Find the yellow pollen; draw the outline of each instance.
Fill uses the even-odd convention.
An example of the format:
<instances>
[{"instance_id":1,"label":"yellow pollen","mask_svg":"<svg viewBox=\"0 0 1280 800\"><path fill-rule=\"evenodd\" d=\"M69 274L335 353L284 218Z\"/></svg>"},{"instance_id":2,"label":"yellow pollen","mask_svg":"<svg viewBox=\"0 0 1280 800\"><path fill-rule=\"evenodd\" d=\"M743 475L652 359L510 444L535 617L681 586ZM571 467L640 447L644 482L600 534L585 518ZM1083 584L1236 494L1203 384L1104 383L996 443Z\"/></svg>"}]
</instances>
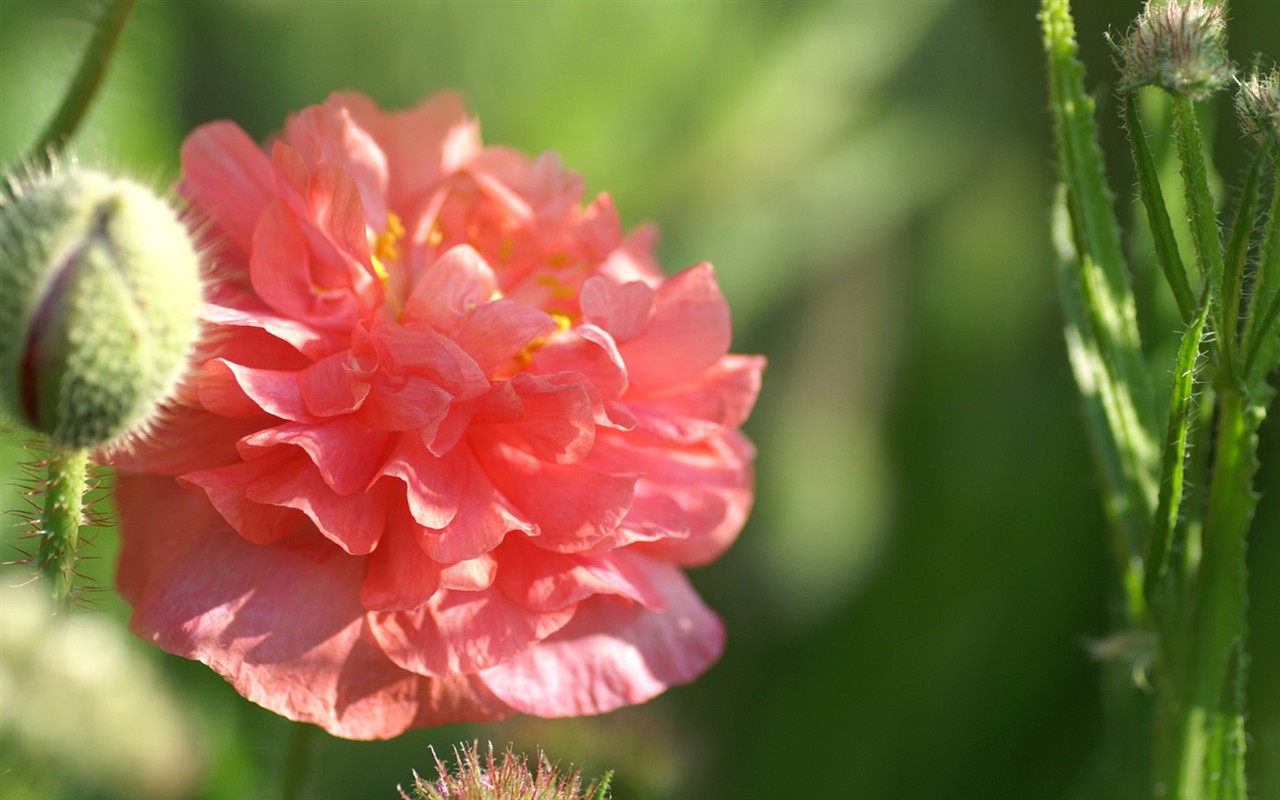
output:
<instances>
[{"instance_id":1,"label":"yellow pollen","mask_svg":"<svg viewBox=\"0 0 1280 800\"><path fill-rule=\"evenodd\" d=\"M547 343L551 337L572 327L573 322L569 315L558 312L549 312L557 327L556 331L545 337L539 337L530 342L515 358L521 365L527 365L531 362L533 354Z\"/></svg>"},{"instance_id":2,"label":"yellow pollen","mask_svg":"<svg viewBox=\"0 0 1280 800\"><path fill-rule=\"evenodd\" d=\"M402 256L397 242L406 234L402 222L394 212L388 212L386 229L375 237L371 254L371 262L377 276L385 288L389 279L389 274L385 262L398 260Z\"/></svg>"},{"instance_id":3,"label":"yellow pollen","mask_svg":"<svg viewBox=\"0 0 1280 800\"><path fill-rule=\"evenodd\" d=\"M401 254L398 245L399 240L404 236L405 230L399 217L393 212L389 212L387 222L386 230L375 237L374 248L374 257L385 262L399 259Z\"/></svg>"},{"instance_id":4,"label":"yellow pollen","mask_svg":"<svg viewBox=\"0 0 1280 800\"><path fill-rule=\"evenodd\" d=\"M427 238L428 243L432 246L438 246L443 240L444 236L444 232L437 221L432 227Z\"/></svg>"},{"instance_id":5,"label":"yellow pollen","mask_svg":"<svg viewBox=\"0 0 1280 800\"><path fill-rule=\"evenodd\" d=\"M540 275L534 281L539 285L549 290L552 296L558 299L565 299L570 297L575 293L573 289L563 283L553 276L547 275Z\"/></svg>"}]
</instances>

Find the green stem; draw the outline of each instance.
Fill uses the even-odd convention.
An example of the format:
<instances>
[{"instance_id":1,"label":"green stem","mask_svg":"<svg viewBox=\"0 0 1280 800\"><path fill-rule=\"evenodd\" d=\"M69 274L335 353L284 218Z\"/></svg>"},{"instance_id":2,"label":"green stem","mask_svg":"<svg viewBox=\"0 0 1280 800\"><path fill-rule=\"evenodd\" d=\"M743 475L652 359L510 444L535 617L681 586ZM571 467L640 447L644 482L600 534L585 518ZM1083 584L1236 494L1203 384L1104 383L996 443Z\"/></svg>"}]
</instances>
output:
<instances>
[{"instance_id":1,"label":"green stem","mask_svg":"<svg viewBox=\"0 0 1280 800\"><path fill-rule=\"evenodd\" d=\"M80 527L82 523L88 456L85 450L67 450L54 453L49 460L44 502L40 519L41 540L37 557L37 569L50 580L56 609L61 612L69 608L74 580L76 556Z\"/></svg>"},{"instance_id":2,"label":"green stem","mask_svg":"<svg viewBox=\"0 0 1280 800\"><path fill-rule=\"evenodd\" d=\"M79 127L105 75L107 66L128 17L137 0L105 0L103 10L81 64L57 112L33 147L33 159L47 166L63 149L66 143Z\"/></svg>"},{"instance_id":3,"label":"green stem","mask_svg":"<svg viewBox=\"0 0 1280 800\"><path fill-rule=\"evenodd\" d=\"M1128 131L1138 179L1139 192L1147 214L1157 260L1173 293L1183 322L1189 324L1196 312L1197 304L1182 261L1160 184L1158 172L1146 135L1138 105L1136 91L1126 91L1124 95L1124 120Z\"/></svg>"},{"instance_id":4,"label":"green stem","mask_svg":"<svg viewBox=\"0 0 1280 800\"><path fill-rule=\"evenodd\" d=\"M1242 713L1239 683L1244 680L1247 590L1245 559L1246 537L1257 501L1251 483L1257 468L1256 429L1260 418L1239 388L1229 387L1221 391L1218 435L1204 536L1200 576L1189 643L1188 678L1183 693L1180 757L1175 797L1185 800L1198 800L1203 797L1244 798L1243 773L1244 745L1237 732ZM1218 768L1205 769L1211 755ZM1223 781L1229 781L1233 790L1224 792Z\"/></svg>"},{"instance_id":5,"label":"green stem","mask_svg":"<svg viewBox=\"0 0 1280 800\"><path fill-rule=\"evenodd\" d=\"M1193 101L1184 96L1172 95L1171 100L1174 133L1186 198L1187 210L1197 262L1202 278L1212 294L1211 312L1222 363L1234 370L1235 327L1224 317L1223 302L1232 302L1223 297L1224 263L1212 193L1209 187L1203 140L1197 119Z\"/></svg>"},{"instance_id":6,"label":"green stem","mask_svg":"<svg viewBox=\"0 0 1280 800\"><path fill-rule=\"evenodd\" d=\"M1277 336L1280 332L1280 189L1272 179L1271 202L1263 233L1252 300L1245 319L1244 336L1246 354L1243 374L1252 395L1259 400L1264 393L1265 379L1268 372L1275 367L1280 350L1276 345ZM1280 145L1274 144L1274 138L1269 151L1273 176L1280 172ZM1264 350L1270 350L1270 356L1264 359L1260 370L1255 373L1259 355Z\"/></svg>"}]
</instances>

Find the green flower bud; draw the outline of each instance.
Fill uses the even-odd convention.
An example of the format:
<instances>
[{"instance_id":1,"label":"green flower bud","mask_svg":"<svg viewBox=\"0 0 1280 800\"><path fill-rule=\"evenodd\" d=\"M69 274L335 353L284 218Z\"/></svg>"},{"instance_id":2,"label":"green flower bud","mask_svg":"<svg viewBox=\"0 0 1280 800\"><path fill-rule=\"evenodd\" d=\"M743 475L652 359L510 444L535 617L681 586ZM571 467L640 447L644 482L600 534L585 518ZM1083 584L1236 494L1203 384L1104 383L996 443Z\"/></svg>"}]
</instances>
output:
<instances>
[{"instance_id":1,"label":"green flower bud","mask_svg":"<svg viewBox=\"0 0 1280 800\"><path fill-rule=\"evenodd\" d=\"M1275 67L1265 73L1257 69L1246 79L1241 81L1235 101L1236 109L1243 133L1247 136L1260 140L1274 133L1280 137L1280 71Z\"/></svg>"},{"instance_id":2,"label":"green flower bud","mask_svg":"<svg viewBox=\"0 0 1280 800\"><path fill-rule=\"evenodd\" d=\"M1232 75L1232 66L1226 52L1226 24L1221 6L1196 0L1170 0L1155 2L1148 1L1142 13L1116 47L1122 73L1122 89L1132 89L1147 85L1159 86L1172 94L1201 101L1226 84Z\"/></svg>"},{"instance_id":3,"label":"green flower bud","mask_svg":"<svg viewBox=\"0 0 1280 800\"><path fill-rule=\"evenodd\" d=\"M178 381L199 330L198 313L201 296L198 257L183 225L169 206L140 184L92 171L72 169L11 186L11 195L0 200L0 404L18 423L46 435L60 448L101 447L142 426Z\"/></svg>"}]
</instances>

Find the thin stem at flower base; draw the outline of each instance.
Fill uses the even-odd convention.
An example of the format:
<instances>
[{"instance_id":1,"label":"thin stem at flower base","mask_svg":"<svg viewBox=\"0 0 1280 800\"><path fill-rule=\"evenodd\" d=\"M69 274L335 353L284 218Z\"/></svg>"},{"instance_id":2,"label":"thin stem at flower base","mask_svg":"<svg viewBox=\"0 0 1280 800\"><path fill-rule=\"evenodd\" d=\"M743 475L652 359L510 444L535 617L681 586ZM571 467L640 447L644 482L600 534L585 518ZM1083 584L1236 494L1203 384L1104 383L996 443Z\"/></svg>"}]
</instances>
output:
<instances>
[{"instance_id":1,"label":"thin stem at flower base","mask_svg":"<svg viewBox=\"0 0 1280 800\"><path fill-rule=\"evenodd\" d=\"M58 110L33 147L32 158L34 162L45 166L62 151L66 143L79 127L106 73L107 67L125 24L137 0L104 0L102 12L83 60Z\"/></svg>"},{"instance_id":2,"label":"thin stem at flower base","mask_svg":"<svg viewBox=\"0 0 1280 800\"><path fill-rule=\"evenodd\" d=\"M41 541L37 557L37 568L50 582L56 609L61 612L69 608L74 584L76 555L83 516L88 454L83 450L62 450L54 453L49 459L44 501L40 518Z\"/></svg>"}]
</instances>

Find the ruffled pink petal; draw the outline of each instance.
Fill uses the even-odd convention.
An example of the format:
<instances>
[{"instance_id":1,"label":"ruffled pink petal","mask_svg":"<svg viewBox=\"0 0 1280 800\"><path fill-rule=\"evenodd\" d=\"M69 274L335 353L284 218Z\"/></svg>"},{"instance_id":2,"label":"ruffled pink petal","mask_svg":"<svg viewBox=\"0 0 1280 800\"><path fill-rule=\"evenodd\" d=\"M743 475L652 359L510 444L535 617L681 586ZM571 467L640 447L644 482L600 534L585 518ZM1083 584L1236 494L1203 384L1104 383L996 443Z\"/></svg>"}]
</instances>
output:
<instances>
[{"instance_id":1,"label":"ruffled pink petal","mask_svg":"<svg viewBox=\"0 0 1280 800\"><path fill-rule=\"evenodd\" d=\"M441 586L445 589L466 592L481 592L492 586L498 572L498 561L492 553L485 553L475 558L451 564L442 570L441 577Z\"/></svg>"},{"instance_id":2,"label":"ruffled pink petal","mask_svg":"<svg viewBox=\"0 0 1280 800\"><path fill-rule=\"evenodd\" d=\"M508 384L517 401L517 418L491 426L491 430L512 445L544 461L560 464L570 464L581 460L590 452L595 433L592 397L582 382L582 376L574 373L562 373L552 376L516 375Z\"/></svg>"},{"instance_id":3,"label":"ruffled pink petal","mask_svg":"<svg viewBox=\"0 0 1280 800\"><path fill-rule=\"evenodd\" d=\"M357 599L363 571L361 561L330 547L280 545L262 548L238 537L197 493L182 491L169 480L123 475L117 484L116 497L123 522L118 588L134 608L130 626L136 633L172 653L204 662L228 680L244 697L292 720L318 724L334 735L357 739L391 738L410 728L468 720L494 720L511 713L481 682L465 675L432 680L407 673L387 659L372 637Z\"/></svg>"},{"instance_id":4,"label":"ruffled pink petal","mask_svg":"<svg viewBox=\"0 0 1280 800\"><path fill-rule=\"evenodd\" d=\"M454 397L429 376L412 374L396 377L381 377L370 386L370 390L362 405L358 418L361 423L371 428L386 431L403 431L422 429L432 435L442 422Z\"/></svg>"},{"instance_id":5,"label":"ruffled pink petal","mask_svg":"<svg viewBox=\"0 0 1280 800\"><path fill-rule=\"evenodd\" d=\"M346 126L357 128L371 138L389 166L384 196L391 209L403 209L445 175L455 171L481 149L478 124L466 116L464 104L457 94L441 93L433 96L416 109L386 114L361 94L346 93L332 95L321 108L332 117L340 117Z\"/></svg>"},{"instance_id":6,"label":"ruffled pink petal","mask_svg":"<svg viewBox=\"0 0 1280 800\"><path fill-rule=\"evenodd\" d=\"M383 534L388 508L386 484L380 483L365 491L346 496L336 494L305 455L296 451L286 455L278 468L261 475L243 487L244 497L254 502L298 510L304 513L324 536L352 555L365 555L374 550Z\"/></svg>"},{"instance_id":7,"label":"ruffled pink petal","mask_svg":"<svg viewBox=\"0 0 1280 800\"><path fill-rule=\"evenodd\" d=\"M536 532L536 526L521 515L503 495L498 492L467 448L460 448L449 455L447 467L456 484L457 510L452 520L441 529L428 531L421 543L424 549L433 559L445 563L456 563L473 559L496 548L510 533L529 534Z\"/></svg>"},{"instance_id":8,"label":"ruffled pink petal","mask_svg":"<svg viewBox=\"0 0 1280 800\"><path fill-rule=\"evenodd\" d=\"M613 338L601 328L588 324L581 325L554 337L534 352L530 365L531 371L542 373L577 372L586 377L604 400L612 400L622 396L628 385L625 367Z\"/></svg>"},{"instance_id":9,"label":"ruffled pink petal","mask_svg":"<svg viewBox=\"0 0 1280 800\"><path fill-rule=\"evenodd\" d=\"M288 464L285 457L271 457L251 462L240 462L216 468L189 472L180 477L180 482L203 490L212 506L232 528L248 541L257 544L266 544L278 541L305 524L306 518L298 510L257 502L248 498L245 491L246 486Z\"/></svg>"},{"instance_id":10,"label":"ruffled pink petal","mask_svg":"<svg viewBox=\"0 0 1280 800\"><path fill-rule=\"evenodd\" d=\"M602 558L578 554L556 554L536 547L519 536L510 538L496 553L500 564L496 585L508 597L524 607L534 611L552 611L566 608L597 594L618 595L655 609L661 609L665 601L649 584L645 571L636 567L630 556L621 553Z\"/></svg>"},{"instance_id":11,"label":"ruffled pink petal","mask_svg":"<svg viewBox=\"0 0 1280 800\"><path fill-rule=\"evenodd\" d=\"M201 311L201 320L215 325L264 331L294 347L298 352L312 358L320 358L334 351L333 336L318 330L306 323L279 315L267 308L255 309L235 308L205 303Z\"/></svg>"},{"instance_id":12,"label":"ruffled pink petal","mask_svg":"<svg viewBox=\"0 0 1280 800\"><path fill-rule=\"evenodd\" d=\"M421 322L445 333L454 331L474 308L492 299L498 285L493 271L476 250L468 245L459 245L448 250L435 263L431 265L414 286L404 306L402 319L407 322Z\"/></svg>"},{"instance_id":13,"label":"ruffled pink petal","mask_svg":"<svg viewBox=\"0 0 1280 800\"><path fill-rule=\"evenodd\" d=\"M572 621L538 645L479 673L481 678L494 694L516 710L541 717L565 717L605 713L623 706L642 703L671 687L694 680L718 659L723 650L724 630L718 618L704 605L678 569L655 561L637 558L636 565L644 571L648 582L664 599L664 610L658 612L624 599L600 595L580 603Z\"/></svg>"},{"instance_id":14,"label":"ruffled pink petal","mask_svg":"<svg viewBox=\"0 0 1280 800\"><path fill-rule=\"evenodd\" d=\"M197 387L201 404L214 413L230 417L245 417L264 412L273 416L296 422L311 422L317 420L306 408L299 385L298 373L294 372L251 368L216 357L202 364L197 379Z\"/></svg>"},{"instance_id":15,"label":"ruffled pink petal","mask_svg":"<svg viewBox=\"0 0 1280 800\"><path fill-rule=\"evenodd\" d=\"M468 674L504 661L530 648L565 625L573 617L573 607L551 612L533 612L514 603L499 591L491 590L477 592L441 590L427 603L412 611L370 612L368 618L375 637L388 657L402 668L418 674L433 676Z\"/></svg>"},{"instance_id":16,"label":"ruffled pink petal","mask_svg":"<svg viewBox=\"0 0 1280 800\"><path fill-rule=\"evenodd\" d=\"M150 426L146 438L136 441L125 441L105 455L106 461L121 470L173 476L188 472L216 467L240 460L234 442L273 421L265 415L255 418L226 418L195 407L171 404L164 407Z\"/></svg>"},{"instance_id":17,"label":"ruffled pink petal","mask_svg":"<svg viewBox=\"0 0 1280 800\"><path fill-rule=\"evenodd\" d=\"M313 259L313 277L320 286L348 289L363 313L374 311L382 300L381 285L372 267L365 218L365 210L355 182L335 164L327 163L319 166L311 178L305 199L307 217L316 225L303 227Z\"/></svg>"},{"instance_id":18,"label":"ruffled pink petal","mask_svg":"<svg viewBox=\"0 0 1280 800\"><path fill-rule=\"evenodd\" d=\"M589 548L608 535L617 526L631 505L636 477L634 473L614 474L598 471L584 463L563 465L545 462L491 435L483 435L477 431L471 435L475 454L491 484L528 519L537 525L539 534L534 540L540 547L559 552L575 552Z\"/></svg>"},{"instance_id":19,"label":"ruffled pink petal","mask_svg":"<svg viewBox=\"0 0 1280 800\"><path fill-rule=\"evenodd\" d=\"M461 499L465 496L470 473L473 469L468 459L458 453L440 459L428 451L420 436L403 435L396 438L395 445L381 470L381 474L403 480L406 490L407 507L415 521L427 528L440 529L448 525L457 515ZM456 559L440 559L448 563Z\"/></svg>"},{"instance_id":20,"label":"ruffled pink petal","mask_svg":"<svg viewBox=\"0 0 1280 800\"><path fill-rule=\"evenodd\" d=\"M455 336L454 341L474 359L484 374L492 374L496 369L517 356L535 339L548 336L557 329L556 322L549 314L510 299L499 299L479 306L468 316Z\"/></svg>"},{"instance_id":21,"label":"ruffled pink petal","mask_svg":"<svg viewBox=\"0 0 1280 800\"><path fill-rule=\"evenodd\" d=\"M754 406L760 387L765 358L757 356L730 356L725 357L690 383L652 395L628 398L627 406L635 416L638 428L646 433L680 443L695 443L737 428L745 421Z\"/></svg>"},{"instance_id":22,"label":"ruffled pink petal","mask_svg":"<svg viewBox=\"0 0 1280 800\"><path fill-rule=\"evenodd\" d=\"M625 342L638 336L649 326L654 314L655 291L646 283L638 280L620 284L602 276L589 278L583 285L580 302L585 319L608 332L616 342Z\"/></svg>"},{"instance_id":23,"label":"ruffled pink petal","mask_svg":"<svg viewBox=\"0 0 1280 800\"><path fill-rule=\"evenodd\" d=\"M377 350L382 361L380 368L389 374L411 372L431 378L457 400L465 400L478 397L488 391L489 385L485 370L459 344L428 327L416 325L380 324L367 334L357 333L353 340L366 335Z\"/></svg>"},{"instance_id":24,"label":"ruffled pink petal","mask_svg":"<svg viewBox=\"0 0 1280 800\"><path fill-rule=\"evenodd\" d=\"M304 161L314 169L325 163L336 165L351 176L370 215L368 222L374 228L380 227L385 221L388 209L385 200L389 177L388 160L371 131L356 120L351 112L350 106L369 103L368 99L354 95L332 95L324 104L310 107L290 117L285 125L285 140L299 152Z\"/></svg>"},{"instance_id":25,"label":"ruffled pink petal","mask_svg":"<svg viewBox=\"0 0 1280 800\"><path fill-rule=\"evenodd\" d=\"M234 123L221 121L200 126L188 136L181 149L184 196L243 254L249 253L255 227L260 213L275 196L275 181L269 161L248 135Z\"/></svg>"},{"instance_id":26,"label":"ruffled pink petal","mask_svg":"<svg viewBox=\"0 0 1280 800\"><path fill-rule=\"evenodd\" d=\"M641 334L619 346L633 386L641 390L650 390L677 384L690 380L715 363L728 352L731 335L729 310L716 282L712 266L704 263L686 270L663 283L656 292L653 316L648 326Z\"/></svg>"},{"instance_id":27,"label":"ruffled pink petal","mask_svg":"<svg viewBox=\"0 0 1280 800\"><path fill-rule=\"evenodd\" d=\"M630 233L617 248L613 250L599 267L598 274L605 276L620 284L635 281L642 281L652 287L657 287L664 278L664 272L654 256L654 249L658 236L657 227L651 224L640 226Z\"/></svg>"},{"instance_id":28,"label":"ruffled pink petal","mask_svg":"<svg viewBox=\"0 0 1280 800\"><path fill-rule=\"evenodd\" d=\"M357 321L358 306L350 288L349 278L336 262L337 255L323 252L318 259L308 241L308 233L284 200L275 200L263 210L255 230L249 264L252 286L260 298L281 315L308 323L321 329L350 330Z\"/></svg>"},{"instance_id":29,"label":"ruffled pink petal","mask_svg":"<svg viewBox=\"0 0 1280 800\"><path fill-rule=\"evenodd\" d=\"M635 546L651 556L686 566L700 566L717 558L737 537L749 513L753 498L753 471L754 449L742 434L735 432L694 445L680 446L659 442L619 442L615 436L599 436L594 456L602 465L625 464L642 475L635 487L636 499L619 529L634 539L654 540ZM669 537L656 537L658 532L677 523ZM679 516L673 516L671 502L679 507ZM602 546L627 543L610 540Z\"/></svg>"},{"instance_id":30,"label":"ruffled pink petal","mask_svg":"<svg viewBox=\"0 0 1280 800\"><path fill-rule=\"evenodd\" d=\"M302 449L318 469L327 486L340 495L348 495L363 491L374 481L385 459L391 436L383 432L369 429L349 417L339 417L317 424L288 423L262 430L240 441L239 450L246 459L258 458L280 445L292 445Z\"/></svg>"},{"instance_id":31,"label":"ruffled pink petal","mask_svg":"<svg viewBox=\"0 0 1280 800\"><path fill-rule=\"evenodd\" d=\"M359 371L351 366L351 353L339 352L315 362L297 374L296 379L302 402L308 412L318 417L328 417L351 413L360 408L370 391L370 383Z\"/></svg>"},{"instance_id":32,"label":"ruffled pink petal","mask_svg":"<svg viewBox=\"0 0 1280 800\"><path fill-rule=\"evenodd\" d=\"M429 558L420 546L421 530L408 515L407 511L401 504L396 504L389 510L386 529L377 547L368 557L360 598L363 608L376 611L400 611L414 609L428 601L441 585L441 576L445 566Z\"/></svg>"}]
</instances>

